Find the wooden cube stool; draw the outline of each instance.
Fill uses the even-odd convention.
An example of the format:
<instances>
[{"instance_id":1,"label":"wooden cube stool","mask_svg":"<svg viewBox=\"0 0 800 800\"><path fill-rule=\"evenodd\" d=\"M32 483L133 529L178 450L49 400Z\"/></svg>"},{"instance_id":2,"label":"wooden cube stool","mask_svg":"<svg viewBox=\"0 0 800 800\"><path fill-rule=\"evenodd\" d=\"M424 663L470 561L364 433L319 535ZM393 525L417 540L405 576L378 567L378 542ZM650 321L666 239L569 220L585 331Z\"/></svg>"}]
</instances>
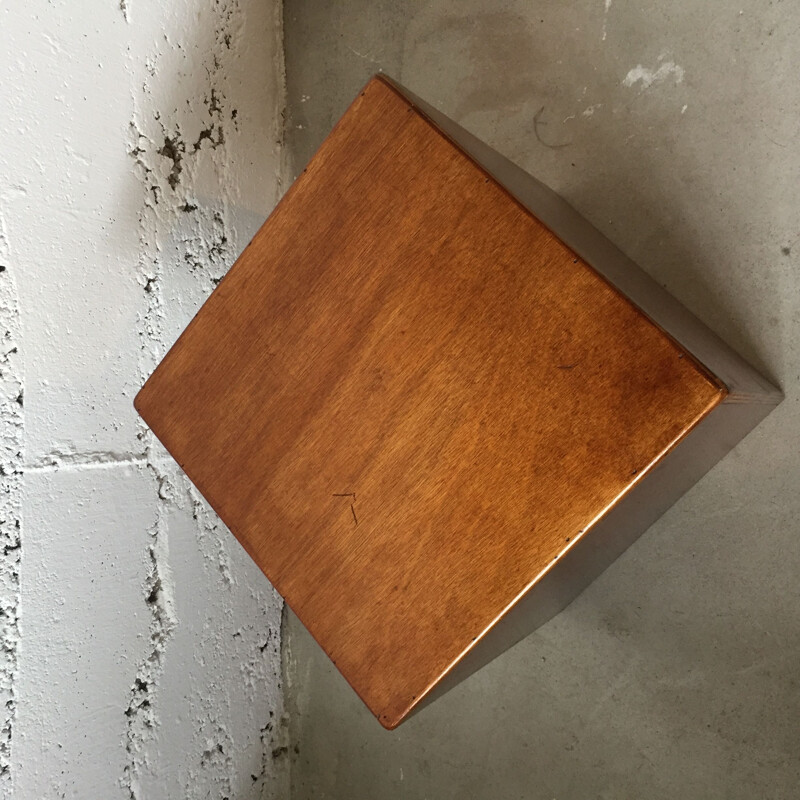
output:
<instances>
[{"instance_id":1,"label":"wooden cube stool","mask_svg":"<svg viewBox=\"0 0 800 800\"><path fill-rule=\"evenodd\" d=\"M555 194L388 78L372 79L138 394L135 407L383 725L391 729L424 703L506 649L565 606L668 507L780 401L780 394Z\"/></svg>"}]
</instances>

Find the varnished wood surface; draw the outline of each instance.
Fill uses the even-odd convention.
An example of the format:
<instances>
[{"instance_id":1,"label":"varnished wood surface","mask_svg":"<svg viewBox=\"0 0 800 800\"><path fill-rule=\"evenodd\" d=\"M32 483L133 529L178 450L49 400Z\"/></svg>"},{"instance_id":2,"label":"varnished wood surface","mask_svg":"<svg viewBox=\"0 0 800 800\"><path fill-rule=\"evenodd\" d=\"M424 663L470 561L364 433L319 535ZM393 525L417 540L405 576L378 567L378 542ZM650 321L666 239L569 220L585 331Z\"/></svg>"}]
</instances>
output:
<instances>
[{"instance_id":1,"label":"varnished wood surface","mask_svg":"<svg viewBox=\"0 0 800 800\"><path fill-rule=\"evenodd\" d=\"M584 535L591 536L590 525L725 396L724 387L559 241L385 82L372 80L136 398L140 413L385 727L393 727L518 597Z\"/></svg>"}]
</instances>

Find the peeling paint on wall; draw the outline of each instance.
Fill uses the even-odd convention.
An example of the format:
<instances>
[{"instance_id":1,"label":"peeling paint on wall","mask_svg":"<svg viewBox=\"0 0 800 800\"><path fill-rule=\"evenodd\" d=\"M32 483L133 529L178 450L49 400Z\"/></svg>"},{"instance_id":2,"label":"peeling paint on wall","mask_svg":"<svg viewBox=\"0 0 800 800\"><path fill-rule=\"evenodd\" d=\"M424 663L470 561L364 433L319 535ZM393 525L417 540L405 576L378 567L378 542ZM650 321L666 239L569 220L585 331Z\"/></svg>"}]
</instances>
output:
<instances>
[{"instance_id":1,"label":"peeling paint on wall","mask_svg":"<svg viewBox=\"0 0 800 800\"><path fill-rule=\"evenodd\" d=\"M24 401L21 359L21 335L17 292L11 267L11 255L3 217L3 208L0 204L0 406L3 410L0 428L0 553L0 709L0 795L11 797L13 788L11 766L12 731L16 710L15 683L19 637L19 576L22 543L21 536L22 515L20 497L23 456L23 411Z\"/></svg>"},{"instance_id":2,"label":"peeling paint on wall","mask_svg":"<svg viewBox=\"0 0 800 800\"><path fill-rule=\"evenodd\" d=\"M245 8L238 0L215 3L212 11L201 15L204 29L213 31L200 64L186 60L203 80L195 80L165 103L158 94L165 61L179 61L189 49L176 39L148 53L148 74L136 99L130 124L128 152L143 190L139 217L139 282L146 298L141 327L140 381L148 376L174 338L176 321L182 326L204 298L217 286L242 244L235 229L237 181L229 166L236 156L229 143L238 141L240 130L239 112L231 98L229 68L244 45ZM190 483L181 474L167 475L160 446L142 426L139 437L144 445L146 462L155 482L158 501L148 549L150 567L143 593L151 613L150 649L140 665L131 690L127 731L129 760L123 782L132 800L142 797L142 775L157 776L148 763L148 751L158 745L157 729L161 726L159 684L175 629L184 623L175 610L175 586L170 563L170 521L189 512L197 546L218 593L208 600L220 604L227 619L233 617L233 579L225 539L230 536ZM193 697L197 754L195 765L185 771L183 791L190 793L199 785L228 798L236 793L237 763L233 756L233 738L216 699L199 693ZM252 651L247 662L255 679L245 683L254 704L266 681L279 681L277 666L271 676L254 666L265 661L262 650L254 663ZM263 756L259 767L251 771L251 792L264 790L277 771ZM231 646L219 640L220 630L211 635L214 649ZM246 640L240 633L235 644L247 658ZM264 632L277 640L279 632L274 627ZM273 665L280 664L277 648L271 655Z\"/></svg>"},{"instance_id":3,"label":"peeling paint on wall","mask_svg":"<svg viewBox=\"0 0 800 800\"><path fill-rule=\"evenodd\" d=\"M169 639L178 621L174 612L174 590L168 557L168 528L162 504L168 500L171 489L166 477L152 460L147 463L155 480L157 501L154 521L148 532L148 569L144 583L145 601L150 612L149 641L147 652L137 671L131 690L130 702L124 712L127 718L126 735L127 762L124 769L122 782L131 800L138 800L142 797L139 780L140 765L147 743L152 740L158 721L155 712L154 688L162 670L165 651Z\"/></svg>"},{"instance_id":4,"label":"peeling paint on wall","mask_svg":"<svg viewBox=\"0 0 800 800\"><path fill-rule=\"evenodd\" d=\"M256 0L175 1L125 0L78 9L32 0L24 5L0 6L0 79L9 89L7 112L1 120L0 177L16 194L0 194L0 269L2 428L0 599L0 695L5 721L0 732L0 793L30 800L46 797L272 799L287 794L289 760L272 754L285 748L280 649L281 599L132 409L133 396L271 210L281 191L283 82L281 3ZM32 531L20 564L22 516Z\"/></svg>"}]
</instances>

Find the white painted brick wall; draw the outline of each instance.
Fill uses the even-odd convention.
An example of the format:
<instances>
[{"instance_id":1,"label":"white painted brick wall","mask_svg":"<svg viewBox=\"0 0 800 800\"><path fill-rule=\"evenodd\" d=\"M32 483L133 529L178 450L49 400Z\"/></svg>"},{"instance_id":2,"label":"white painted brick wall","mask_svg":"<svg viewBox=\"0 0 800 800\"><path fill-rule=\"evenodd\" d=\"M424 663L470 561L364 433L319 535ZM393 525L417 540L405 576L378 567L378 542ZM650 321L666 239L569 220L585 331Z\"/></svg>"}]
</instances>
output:
<instances>
[{"instance_id":1,"label":"white painted brick wall","mask_svg":"<svg viewBox=\"0 0 800 800\"><path fill-rule=\"evenodd\" d=\"M95 0L79 3L28 0L0 5L0 389L0 481L0 796L31 800L43 798L279 798L287 793L280 666L280 599L138 419L131 405L135 392L275 204L280 191L283 80L280 0Z\"/></svg>"}]
</instances>

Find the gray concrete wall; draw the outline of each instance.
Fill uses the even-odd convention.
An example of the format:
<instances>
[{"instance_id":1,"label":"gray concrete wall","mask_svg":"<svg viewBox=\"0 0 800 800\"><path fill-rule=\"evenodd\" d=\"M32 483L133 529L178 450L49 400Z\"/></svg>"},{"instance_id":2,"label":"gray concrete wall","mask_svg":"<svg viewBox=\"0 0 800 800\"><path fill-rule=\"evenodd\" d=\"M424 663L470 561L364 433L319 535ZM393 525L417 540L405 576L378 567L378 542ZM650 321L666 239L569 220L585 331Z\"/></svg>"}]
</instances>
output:
<instances>
[{"instance_id":1,"label":"gray concrete wall","mask_svg":"<svg viewBox=\"0 0 800 800\"><path fill-rule=\"evenodd\" d=\"M391 734L379 727L297 622L289 615L287 660L292 694L292 799L375 798L582 800L590 798L795 799L800 785L800 521L800 274L800 51L796 43L800 7L783 2L632 2L625 0L561 2L391 2L286 0L285 39L289 96L288 144L298 172L370 73L383 69L558 191L727 341L785 389L786 401L564 613L477 675Z\"/></svg>"}]
</instances>

